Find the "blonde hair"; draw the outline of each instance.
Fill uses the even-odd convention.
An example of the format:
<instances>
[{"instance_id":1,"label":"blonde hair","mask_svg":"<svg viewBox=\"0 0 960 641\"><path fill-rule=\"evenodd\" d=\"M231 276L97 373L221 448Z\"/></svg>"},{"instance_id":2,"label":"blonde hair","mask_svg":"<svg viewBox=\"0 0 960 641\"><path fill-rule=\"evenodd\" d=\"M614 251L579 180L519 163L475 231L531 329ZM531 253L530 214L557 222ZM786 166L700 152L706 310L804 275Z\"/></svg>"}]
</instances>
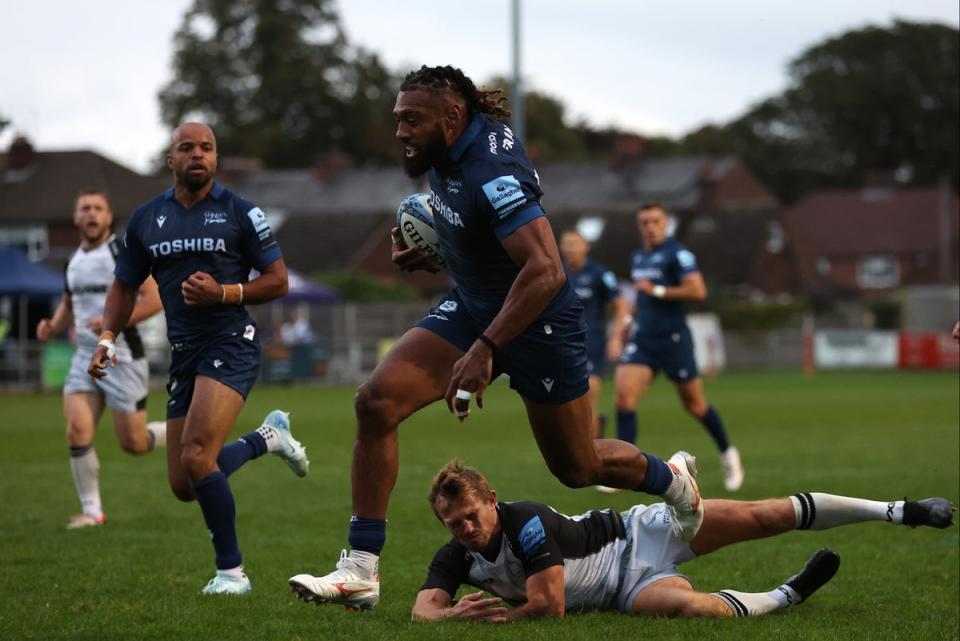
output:
<instances>
[{"instance_id":1,"label":"blonde hair","mask_svg":"<svg viewBox=\"0 0 960 641\"><path fill-rule=\"evenodd\" d=\"M469 496L486 501L491 500L494 495L485 476L475 468L464 465L458 458L454 458L441 468L433 478L428 496L428 501L436 516L440 518L436 508L436 501L440 496L450 501L460 500L463 496Z\"/></svg>"}]
</instances>

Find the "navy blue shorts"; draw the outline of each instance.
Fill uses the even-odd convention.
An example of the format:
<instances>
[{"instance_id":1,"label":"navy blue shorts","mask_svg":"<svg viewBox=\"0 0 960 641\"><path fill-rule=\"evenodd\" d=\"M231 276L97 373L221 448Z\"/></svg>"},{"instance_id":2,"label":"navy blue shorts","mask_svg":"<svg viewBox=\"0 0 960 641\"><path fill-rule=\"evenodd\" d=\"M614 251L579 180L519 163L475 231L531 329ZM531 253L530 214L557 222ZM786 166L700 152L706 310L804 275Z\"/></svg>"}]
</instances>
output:
<instances>
[{"instance_id":1,"label":"navy blue shorts","mask_svg":"<svg viewBox=\"0 0 960 641\"><path fill-rule=\"evenodd\" d=\"M582 308L577 304L550 318L538 320L517 337L497 350L493 365L493 379L503 372L510 376L510 387L526 399L537 404L559 405L579 397L589 389L587 368L586 329L582 316ZM457 290L453 289L416 325L436 334L466 353L486 327L486 323L480 324L467 311Z\"/></svg>"},{"instance_id":2,"label":"navy blue shorts","mask_svg":"<svg viewBox=\"0 0 960 641\"><path fill-rule=\"evenodd\" d=\"M650 366L655 372L664 371L670 380L676 383L686 382L697 378L699 374L694 355L692 336L688 328L673 333L633 335L630 342L626 344L620 362L624 364L634 364Z\"/></svg>"},{"instance_id":3,"label":"navy blue shorts","mask_svg":"<svg viewBox=\"0 0 960 641\"><path fill-rule=\"evenodd\" d=\"M238 392L246 399L258 376L260 368L260 345L254 324L240 325L235 330L225 332L211 340L198 345L182 343L171 344L170 378L166 389L170 397L167 407L167 419L186 416L192 399L196 376L201 375L214 379Z\"/></svg>"},{"instance_id":4,"label":"navy blue shorts","mask_svg":"<svg viewBox=\"0 0 960 641\"><path fill-rule=\"evenodd\" d=\"M597 376L602 378L605 374L606 358L606 342L604 336L588 333L587 338L587 368L590 376Z\"/></svg>"}]
</instances>

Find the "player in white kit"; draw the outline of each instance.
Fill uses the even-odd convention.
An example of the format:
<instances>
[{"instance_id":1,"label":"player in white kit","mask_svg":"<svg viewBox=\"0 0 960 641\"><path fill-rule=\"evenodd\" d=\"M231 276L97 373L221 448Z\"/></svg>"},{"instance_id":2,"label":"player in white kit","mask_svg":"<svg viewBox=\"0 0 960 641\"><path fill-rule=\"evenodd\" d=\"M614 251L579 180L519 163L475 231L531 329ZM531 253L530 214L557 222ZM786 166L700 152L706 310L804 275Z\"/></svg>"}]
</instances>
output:
<instances>
[{"instance_id":1,"label":"player in white kit","mask_svg":"<svg viewBox=\"0 0 960 641\"><path fill-rule=\"evenodd\" d=\"M38 340L45 341L73 324L77 348L63 390L68 443L71 451L71 469L83 512L72 517L67 526L71 530L105 523L99 488L99 463L93 443L95 429L106 405L111 407L118 440L123 450L138 456L165 444L165 422L147 423L146 407L148 366L136 324L160 311L162 307L155 281L149 277L140 290L140 296L128 327L116 341L117 366L111 376L97 381L87 374L87 365L98 343L106 294L113 279L117 246L111 230L112 214L106 193L90 188L81 192L76 199L73 220L80 232L80 245L67 264L65 292L52 318L40 320L36 330Z\"/></svg>"},{"instance_id":2,"label":"player in white kit","mask_svg":"<svg viewBox=\"0 0 960 641\"><path fill-rule=\"evenodd\" d=\"M453 537L434 556L412 611L413 620L434 621L456 618L499 623L527 617L561 617L573 610L608 610L667 617L703 617L758 616L804 602L833 577L839 566L839 555L826 548L815 553L800 572L768 592L746 592L728 589L712 593L698 592L676 566L729 545L783 534L795 530L820 530L871 521L916 527L948 528L953 525L954 503L938 497L917 501L878 501L806 491L789 497L752 501L707 500L701 528L689 543L681 541L672 534L670 513L665 504L637 505L622 513L605 508L570 518L543 504L528 501L501 502L482 473L454 459L435 475L428 498L434 513ZM463 584L482 590L454 600Z\"/></svg>"}]
</instances>

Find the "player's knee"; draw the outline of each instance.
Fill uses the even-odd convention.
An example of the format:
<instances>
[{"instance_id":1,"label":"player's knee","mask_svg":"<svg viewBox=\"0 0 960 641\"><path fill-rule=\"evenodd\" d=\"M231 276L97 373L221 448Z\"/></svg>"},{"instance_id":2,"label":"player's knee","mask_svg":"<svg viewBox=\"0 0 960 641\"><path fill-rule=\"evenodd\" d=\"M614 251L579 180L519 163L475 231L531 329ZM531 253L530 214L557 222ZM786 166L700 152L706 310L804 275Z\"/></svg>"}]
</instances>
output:
<instances>
[{"instance_id":1,"label":"player's knee","mask_svg":"<svg viewBox=\"0 0 960 641\"><path fill-rule=\"evenodd\" d=\"M182 447L180 462L183 469L187 473L187 477L195 482L199 481L210 473L217 470L216 466L215 457L211 457L210 453L200 443L185 443Z\"/></svg>"},{"instance_id":2,"label":"player's knee","mask_svg":"<svg viewBox=\"0 0 960 641\"><path fill-rule=\"evenodd\" d=\"M686 410L694 417L699 419L707 414L709 407L707 403L698 399L684 399L683 404Z\"/></svg>"},{"instance_id":3,"label":"player's knee","mask_svg":"<svg viewBox=\"0 0 960 641\"><path fill-rule=\"evenodd\" d=\"M92 428L82 422L71 420L67 420L66 435L68 443L72 447L80 447L92 443L93 432Z\"/></svg>"},{"instance_id":4,"label":"player's knee","mask_svg":"<svg viewBox=\"0 0 960 641\"><path fill-rule=\"evenodd\" d=\"M195 498L195 494L189 483L185 480L178 480L170 479L170 488L174 496L179 500L183 502L192 502Z\"/></svg>"},{"instance_id":5,"label":"player's knee","mask_svg":"<svg viewBox=\"0 0 960 641\"><path fill-rule=\"evenodd\" d=\"M127 434L122 434L118 439L120 447L125 453L133 455L142 455L148 452L149 445L147 439L138 439L131 435Z\"/></svg>"},{"instance_id":6,"label":"player's knee","mask_svg":"<svg viewBox=\"0 0 960 641\"><path fill-rule=\"evenodd\" d=\"M368 430L372 429L389 431L395 428L404 417L402 409L396 401L385 394L379 386L369 381L358 388L355 398L355 410L360 430Z\"/></svg>"}]
</instances>

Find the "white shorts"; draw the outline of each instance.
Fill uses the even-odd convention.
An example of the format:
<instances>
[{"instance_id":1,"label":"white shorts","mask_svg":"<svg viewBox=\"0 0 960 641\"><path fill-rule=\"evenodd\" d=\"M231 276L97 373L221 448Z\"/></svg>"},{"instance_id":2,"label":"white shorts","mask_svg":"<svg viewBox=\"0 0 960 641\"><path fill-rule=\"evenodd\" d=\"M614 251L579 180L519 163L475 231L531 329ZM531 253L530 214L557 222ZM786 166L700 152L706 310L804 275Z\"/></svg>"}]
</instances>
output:
<instances>
[{"instance_id":1,"label":"white shorts","mask_svg":"<svg viewBox=\"0 0 960 641\"><path fill-rule=\"evenodd\" d=\"M107 405L118 411L132 413L144 408L148 390L148 364L145 358L126 362L118 361L117 365L107 369L107 374L103 379L95 380L86 372L92 355L92 351L77 350L72 358L70 370L66 379L63 390L63 394L84 393L97 393L103 396Z\"/></svg>"},{"instance_id":2,"label":"white shorts","mask_svg":"<svg viewBox=\"0 0 960 641\"><path fill-rule=\"evenodd\" d=\"M621 557L620 586L614 601L615 608L625 612L631 612L633 602L639 592L657 580L674 576L687 577L676 570L676 566L695 557L688 544L676 538L671 527L671 517L664 502L648 506L637 505L622 513L627 535L627 546Z\"/></svg>"}]
</instances>

